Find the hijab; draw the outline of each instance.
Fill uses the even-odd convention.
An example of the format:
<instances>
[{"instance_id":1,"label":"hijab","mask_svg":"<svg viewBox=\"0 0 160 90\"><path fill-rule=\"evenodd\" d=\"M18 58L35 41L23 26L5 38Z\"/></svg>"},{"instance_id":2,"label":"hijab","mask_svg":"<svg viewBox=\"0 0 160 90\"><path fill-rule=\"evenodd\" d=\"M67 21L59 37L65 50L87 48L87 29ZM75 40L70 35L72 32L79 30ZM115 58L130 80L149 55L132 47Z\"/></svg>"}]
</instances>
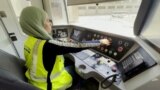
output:
<instances>
[{"instance_id":1,"label":"hijab","mask_svg":"<svg viewBox=\"0 0 160 90\"><path fill-rule=\"evenodd\" d=\"M49 40L53 38L49 35L49 33L45 30L44 26L44 22L47 16L47 13L44 11L38 8L31 6L29 7L27 7L23 9L21 14L20 17L20 24L22 29L24 33L30 36L32 36L39 39Z\"/></svg>"}]
</instances>

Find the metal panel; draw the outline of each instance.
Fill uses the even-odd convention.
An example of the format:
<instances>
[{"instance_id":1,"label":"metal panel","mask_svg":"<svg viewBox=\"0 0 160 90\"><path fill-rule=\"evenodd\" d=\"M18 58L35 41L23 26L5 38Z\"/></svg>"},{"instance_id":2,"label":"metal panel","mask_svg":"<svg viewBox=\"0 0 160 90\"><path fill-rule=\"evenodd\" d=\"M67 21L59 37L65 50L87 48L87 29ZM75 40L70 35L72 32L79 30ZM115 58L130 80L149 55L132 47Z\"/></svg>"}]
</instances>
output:
<instances>
[{"instance_id":1,"label":"metal panel","mask_svg":"<svg viewBox=\"0 0 160 90\"><path fill-rule=\"evenodd\" d=\"M70 5L74 5L87 4L96 3L105 2L118 1L125 1L123 0L67 0L67 5L69 6Z\"/></svg>"}]
</instances>

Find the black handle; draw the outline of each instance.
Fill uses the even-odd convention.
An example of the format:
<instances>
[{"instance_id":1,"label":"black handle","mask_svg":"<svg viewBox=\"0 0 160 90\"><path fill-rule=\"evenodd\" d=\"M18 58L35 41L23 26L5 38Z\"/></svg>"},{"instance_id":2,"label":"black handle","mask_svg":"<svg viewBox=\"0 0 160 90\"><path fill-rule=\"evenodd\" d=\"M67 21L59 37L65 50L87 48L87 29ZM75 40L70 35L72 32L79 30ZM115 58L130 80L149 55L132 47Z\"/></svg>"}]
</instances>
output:
<instances>
[{"instance_id":1,"label":"black handle","mask_svg":"<svg viewBox=\"0 0 160 90\"><path fill-rule=\"evenodd\" d=\"M16 38L15 33L8 33L10 38L11 38L12 41L17 41L17 36Z\"/></svg>"}]
</instances>

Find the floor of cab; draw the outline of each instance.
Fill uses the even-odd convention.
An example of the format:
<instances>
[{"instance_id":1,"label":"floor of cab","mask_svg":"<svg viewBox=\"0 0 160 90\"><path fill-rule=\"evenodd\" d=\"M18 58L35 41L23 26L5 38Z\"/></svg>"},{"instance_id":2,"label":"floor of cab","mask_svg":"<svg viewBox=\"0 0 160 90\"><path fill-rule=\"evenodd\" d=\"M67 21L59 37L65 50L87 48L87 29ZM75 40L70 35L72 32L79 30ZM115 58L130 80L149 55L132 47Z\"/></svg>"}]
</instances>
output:
<instances>
[{"instance_id":1,"label":"floor of cab","mask_svg":"<svg viewBox=\"0 0 160 90\"><path fill-rule=\"evenodd\" d=\"M98 90L98 85L99 85L97 81L91 78L91 79L86 80L82 79L81 81L73 83L73 85L69 88L66 90Z\"/></svg>"}]
</instances>

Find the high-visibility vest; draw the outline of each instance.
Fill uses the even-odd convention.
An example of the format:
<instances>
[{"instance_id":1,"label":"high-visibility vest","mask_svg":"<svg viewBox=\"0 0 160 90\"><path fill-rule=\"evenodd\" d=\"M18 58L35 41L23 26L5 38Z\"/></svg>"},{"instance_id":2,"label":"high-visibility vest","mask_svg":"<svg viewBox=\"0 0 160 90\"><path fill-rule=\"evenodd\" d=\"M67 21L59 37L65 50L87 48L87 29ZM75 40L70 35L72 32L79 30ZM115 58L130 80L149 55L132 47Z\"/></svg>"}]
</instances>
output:
<instances>
[{"instance_id":1,"label":"high-visibility vest","mask_svg":"<svg viewBox=\"0 0 160 90\"><path fill-rule=\"evenodd\" d=\"M45 69L43 63L43 47L46 41L47 40L41 40L30 36L30 38L29 36L25 42L24 47L24 55L26 60L26 64L27 70L25 74L28 79L29 83L30 83L35 86L41 89L42 90L47 90L47 76L48 72ZM55 63L51 72L50 78L52 85L52 90L64 90L72 85L72 78L70 74L65 70L64 65L64 59L63 55L57 55L56 58ZM48 53L50 53L49 51Z\"/></svg>"}]
</instances>

